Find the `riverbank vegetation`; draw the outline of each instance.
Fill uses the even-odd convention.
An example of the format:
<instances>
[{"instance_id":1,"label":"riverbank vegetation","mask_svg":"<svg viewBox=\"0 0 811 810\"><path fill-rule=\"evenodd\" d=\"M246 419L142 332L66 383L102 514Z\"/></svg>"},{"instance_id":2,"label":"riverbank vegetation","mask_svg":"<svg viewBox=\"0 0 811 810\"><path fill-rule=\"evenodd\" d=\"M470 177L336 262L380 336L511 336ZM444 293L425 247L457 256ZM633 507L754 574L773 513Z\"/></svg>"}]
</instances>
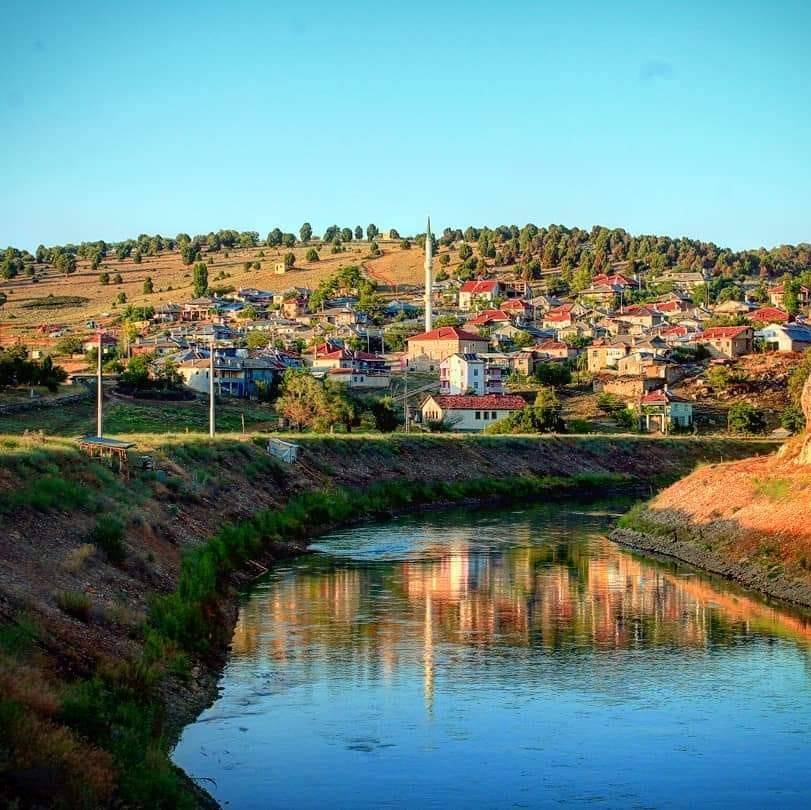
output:
<instances>
[{"instance_id":1,"label":"riverbank vegetation","mask_svg":"<svg viewBox=\"0 0 811 810\"><path fill-rule=\"evenodd\" d=\"M189 805L191 790L166 757L174 733L200 705L200 676L228 645L231 592L244 578L242 571L304 547L312 534L340 523L383 518L394 512L468 500L554 497L556 493L670 479L690 469L699 460L752 454L772 446L740 441L621 437L415 436L306 435L289 437L300 446L298 463L286 466L267 454L264 437L233 434L212 439L182 434L127 436L154 462L125 481L99 462L81 455L71 439L0 436L0 510L6 530L0 537L0 555L7 566L0 588L0 798L30 797L29 773L71 807L114 801L149 807Z\"/></svg>"}]
</instances>

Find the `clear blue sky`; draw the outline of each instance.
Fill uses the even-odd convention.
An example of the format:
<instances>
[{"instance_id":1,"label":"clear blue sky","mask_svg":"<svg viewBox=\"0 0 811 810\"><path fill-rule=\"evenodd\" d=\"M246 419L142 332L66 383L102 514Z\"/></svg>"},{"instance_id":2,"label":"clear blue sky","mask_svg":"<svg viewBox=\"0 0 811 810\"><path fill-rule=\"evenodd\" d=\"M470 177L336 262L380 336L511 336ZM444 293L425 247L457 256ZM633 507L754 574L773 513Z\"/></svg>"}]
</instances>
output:
<instances>
[{"instance_id":1,"label":"clear blue sky","mask_svg":"<svg viewBox=\"0 0 811 810\"><path fill-rule=\"evenodd\" d=\"M514 223L623 226L630 231L694 236L738 248L811 240L811 47L811 3L799 0L647 2L366 2L74 3L0 0L0 124L0 243L22 247L151 233L203 232L228 227L266 232L276 225L296 231L305 219L318 231L333 223L418 231L429 212L437 226Z\"/></svg>"}]
</instances>

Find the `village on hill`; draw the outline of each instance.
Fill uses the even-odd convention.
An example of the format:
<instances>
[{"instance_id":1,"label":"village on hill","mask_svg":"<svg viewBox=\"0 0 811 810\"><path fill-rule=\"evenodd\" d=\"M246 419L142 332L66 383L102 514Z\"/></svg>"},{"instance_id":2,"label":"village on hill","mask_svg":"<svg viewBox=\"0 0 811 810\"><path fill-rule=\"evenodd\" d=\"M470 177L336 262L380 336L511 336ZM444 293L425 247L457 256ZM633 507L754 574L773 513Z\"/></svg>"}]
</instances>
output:
<instances>
[{"instance_id":1,"label":"village on hill","mask_svg":"<svg viewBox=\"0 0 811 810\"><path fill-rule=\"evenodd\" d=\"M275 229L262 244L257 234L230 232L170 240L144 236L115 245L95 243L38 250L35 256L9 247L2 262L0 325L0 408L24 409L41 395L19 372L20 359L63 369L60 396L94 386L99 346L111 394L134 401L206 399L213 381L217 398L267 403L281 428L352 429L366 408L378 429L509 432L680 431L792 432L801 420L786 395L790 375L811 343L811 251L802 248L741 256L676 239L663 253L654 241L645 254L623 231L516 228L431 231L404 239L396 232L331 227L319 240L306 223L298 237Z\"/></svg>"}]
</instances>

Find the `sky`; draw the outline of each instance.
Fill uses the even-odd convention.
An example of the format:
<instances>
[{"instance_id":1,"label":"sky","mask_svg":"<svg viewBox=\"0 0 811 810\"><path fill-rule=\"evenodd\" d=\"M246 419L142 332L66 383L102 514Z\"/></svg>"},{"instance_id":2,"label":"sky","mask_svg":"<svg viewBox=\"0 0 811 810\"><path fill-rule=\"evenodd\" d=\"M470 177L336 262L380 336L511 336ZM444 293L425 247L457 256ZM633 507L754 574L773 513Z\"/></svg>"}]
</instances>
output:
<instances>
[{"instance_id":1,"label":"sky","mask_svg":"<svg viewBox=\"0 0 811 810\"><path fill-rule=\"evenodd\" d=\"M306 219L318 233L332 223L419 232L430 213L434 227L511 224L624 227L631 232L695 237L738 249L811 241L811 50L807 45L811 3L797 0L556 2L290 2L67 3L44 0L0 0L0 183L0 244L22 247L99 239L114 241L147 233L205 233L223 228L296 231Z\"/></svg>"}]
</instances>

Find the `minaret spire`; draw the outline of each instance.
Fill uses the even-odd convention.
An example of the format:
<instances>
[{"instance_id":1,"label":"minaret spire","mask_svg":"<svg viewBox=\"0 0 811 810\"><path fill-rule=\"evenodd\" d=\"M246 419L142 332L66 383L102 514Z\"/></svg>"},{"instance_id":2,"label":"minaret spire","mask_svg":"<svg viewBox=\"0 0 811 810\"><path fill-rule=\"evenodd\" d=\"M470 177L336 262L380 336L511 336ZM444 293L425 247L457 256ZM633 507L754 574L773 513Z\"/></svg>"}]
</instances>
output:
<instances>
[{"instance_id":1,"label":"minaret spire","mask_svg":"<svg viewBox=\"0 0 811 810\"><path fill-rule=\"evenodd\" d=\"M428 217L425 247L425 331L429 333L432 329L432 239L430 221L430 217Z\"/></svg>"}]
</instances>

